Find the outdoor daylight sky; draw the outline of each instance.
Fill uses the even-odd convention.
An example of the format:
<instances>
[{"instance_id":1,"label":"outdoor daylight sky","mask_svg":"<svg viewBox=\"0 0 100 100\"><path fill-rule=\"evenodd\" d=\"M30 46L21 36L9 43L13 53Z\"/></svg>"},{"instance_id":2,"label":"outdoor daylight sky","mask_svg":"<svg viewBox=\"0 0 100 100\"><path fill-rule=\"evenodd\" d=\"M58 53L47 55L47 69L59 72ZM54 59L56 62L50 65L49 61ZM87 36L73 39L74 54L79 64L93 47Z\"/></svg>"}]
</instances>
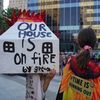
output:
<instances>
[{"instance_id":1,"label":"outdoor daylight sky","mask_svg":"<svg viewBox=\"0 0 100 100\"><path fill-rule=\"evenodd\" d=\"M4 2L3 1L4 9L8 9L7 8L9 4L9 0L3 0Z\"/></svg>"}]
</instances>

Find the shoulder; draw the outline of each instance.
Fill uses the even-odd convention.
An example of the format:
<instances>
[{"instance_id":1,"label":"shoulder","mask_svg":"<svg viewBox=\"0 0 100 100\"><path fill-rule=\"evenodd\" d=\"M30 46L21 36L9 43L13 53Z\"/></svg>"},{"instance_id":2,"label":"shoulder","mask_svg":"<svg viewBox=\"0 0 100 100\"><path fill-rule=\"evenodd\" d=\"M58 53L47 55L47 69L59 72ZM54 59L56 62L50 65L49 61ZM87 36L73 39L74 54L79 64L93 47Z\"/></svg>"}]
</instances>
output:
<instances>
[{"instance_id":1,"label":"shoulder","mask_svg":"<svg viewBox=\"0 0 100 100\"><path fill-rule=\"evenodd\" d=\"M100 64L95 61L96 60L91 59L89 60L87 65L87 69L82 69L78 66L77 61L77 56L72 56L70 62L70 67L74 74L80 77L87 79L91 79L100 77Z\"/></svg>"},{"instance_id":2,"label":"shoulder","mask_svg":"<svg viewBox=\"0 0 100 100\"><path fill-rule=\"evenodd\" d=\"M90 67L94 74L100 74L100 63L97 62L93 60L90 60L88 64L89 68Z\"/></svg>"}]
</instances>

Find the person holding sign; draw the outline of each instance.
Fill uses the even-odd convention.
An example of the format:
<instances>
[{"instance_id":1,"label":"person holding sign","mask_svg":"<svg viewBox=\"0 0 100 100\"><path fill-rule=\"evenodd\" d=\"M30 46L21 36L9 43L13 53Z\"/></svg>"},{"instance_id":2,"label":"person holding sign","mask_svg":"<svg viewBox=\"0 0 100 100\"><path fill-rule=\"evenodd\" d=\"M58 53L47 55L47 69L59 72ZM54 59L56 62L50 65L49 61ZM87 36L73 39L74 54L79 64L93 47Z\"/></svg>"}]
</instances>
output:
<instances>
[{"instance_id":1,"label":"person holding sign","mask_svg":"<svg viewBox=\"0 0 100 100\"><path fill-rule=\"evenodd\" d=\"M75 56L71 56L64 69L62 78L59 90L57 95L56 100L100 100L100 63L96 62L92 52L93 47L94 48L96 41L96 37L95 33L92 28L85 28L80 31L78 37L78 41L80 48L81 48L79 53Z\"/></svg>"}]
</instances>

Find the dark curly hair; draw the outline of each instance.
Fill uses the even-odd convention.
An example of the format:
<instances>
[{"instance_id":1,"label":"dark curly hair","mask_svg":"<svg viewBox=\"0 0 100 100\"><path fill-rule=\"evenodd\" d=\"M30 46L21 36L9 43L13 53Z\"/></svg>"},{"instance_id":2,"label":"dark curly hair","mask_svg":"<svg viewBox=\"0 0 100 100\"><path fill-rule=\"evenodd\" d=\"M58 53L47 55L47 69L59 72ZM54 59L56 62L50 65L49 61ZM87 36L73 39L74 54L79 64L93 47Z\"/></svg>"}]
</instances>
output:
<instances>
[{"instance_id":1,"label":"dark curly hair","mask_svg":"<svg viewBox=\"0 0 100 100\"><path fill-rule=\"evenodd\" d=\"M89 28L82 29L79 33L78 38L78 42L80 47L82 48L86 45L88 45L92 47L93 48L94 48L96 41L96 35L93 29L89 27Z\"/></svg>"},{"instance_id":2,"label":"dark curly hair","mask_svg":"<svg viewBox=\"0 0 100 100\"><path fill-rule=\"evenodd\" d=\"M91 47L91 48L95 48L94 47L96 43L96 35L93 29L89 27L90 28L85 28L80 31L78 35L78 42L80 47L83 48L84 48L85 45L87 45ZM90 58L91 58L90 55L90 51L88 50L84 50L80 53L79 54L77 57L77 62L79 67L83 69L86 69L87 68L87 64Z\"/></svg>"}]
</instances>

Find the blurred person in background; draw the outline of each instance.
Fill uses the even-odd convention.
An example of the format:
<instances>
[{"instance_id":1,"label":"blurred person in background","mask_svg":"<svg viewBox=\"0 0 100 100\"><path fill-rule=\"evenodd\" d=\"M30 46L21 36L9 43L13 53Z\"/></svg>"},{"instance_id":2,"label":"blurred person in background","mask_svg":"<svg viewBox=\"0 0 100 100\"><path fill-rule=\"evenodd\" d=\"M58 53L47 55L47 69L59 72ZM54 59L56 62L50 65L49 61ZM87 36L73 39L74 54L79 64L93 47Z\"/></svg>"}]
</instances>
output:
<instances>
[{"instance_id":1,"label":"blurred person in background","mask_svg":"<svg viewBox=\"0 0 100 100\"><path fill-rule=\"evenodd\" d=\"M66 65L67 57L65 53L66 52L61 52L60 55L60 75L62 75L64 66Z\"/></svg>"}]
</instances>

